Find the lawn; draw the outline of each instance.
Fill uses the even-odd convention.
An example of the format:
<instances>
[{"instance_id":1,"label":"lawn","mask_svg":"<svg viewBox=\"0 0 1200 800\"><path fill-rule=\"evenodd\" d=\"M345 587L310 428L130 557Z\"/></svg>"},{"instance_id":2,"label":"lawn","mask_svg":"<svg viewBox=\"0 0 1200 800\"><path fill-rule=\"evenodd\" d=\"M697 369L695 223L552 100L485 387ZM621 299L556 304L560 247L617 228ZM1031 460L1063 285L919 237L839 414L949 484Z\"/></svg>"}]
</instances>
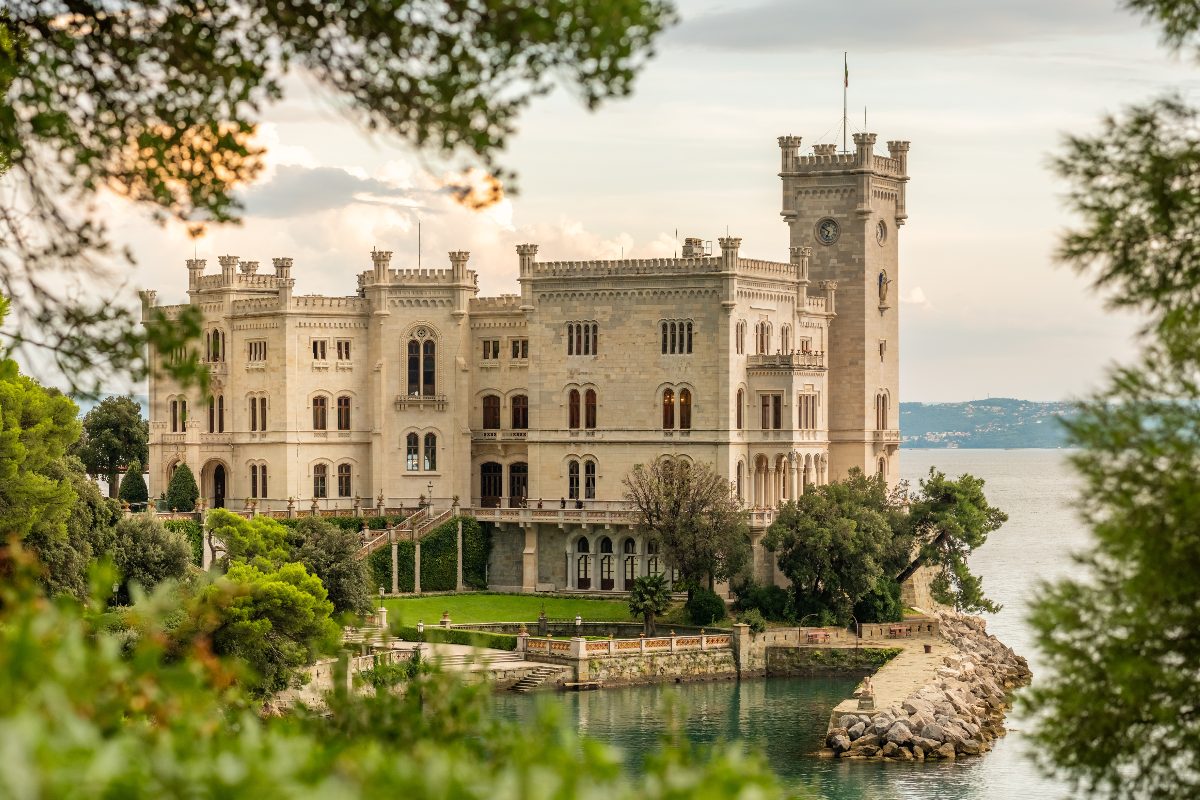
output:
<instances>
[{"instance_id":1,"label":"lawn","mask_svg":"<svg viewBox=\"0 0 1200 800\"><path fill-rule=\"evenodd\" d=\"M396 621L405 625L414 625L419 621L435 625L441 618L443 611L449 611L453 623L501 622L535 621L544 607L547 617L554 619L573 619L577 614L587 621L631 621L626 602L621 600L602 600L578 598L482 593L470 593L385 599L385 605L389 611L389 622Z\"/></svg>"}]
</instances>

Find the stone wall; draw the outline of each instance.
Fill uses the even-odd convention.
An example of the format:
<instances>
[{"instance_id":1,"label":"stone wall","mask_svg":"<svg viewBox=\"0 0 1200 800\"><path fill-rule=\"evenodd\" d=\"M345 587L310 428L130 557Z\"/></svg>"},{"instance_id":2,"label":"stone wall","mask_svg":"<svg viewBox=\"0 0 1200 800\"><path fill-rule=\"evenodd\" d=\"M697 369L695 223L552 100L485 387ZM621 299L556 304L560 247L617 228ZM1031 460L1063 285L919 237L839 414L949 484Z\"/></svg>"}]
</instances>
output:
<instances>
[{"instance_id":1,"label":"stone wall","mask_svg":"<svg viewBox=\"0 0 1200 800\"><path fill-rule=\"evenodd\" d=\"M498 591L507 591L520 592L522 587L522 556L524 545L524 533L521 529L506 528L506 526L492 525L492 549L489 557L488 578L488 588Z\"/></svg>"},{"instance_id":2,"label":"stone wall","mask_svg":"<svg viewBox=\"0 0 1200 800\"><path fill-rule=\"evenodd\" d=\"M582 680L600 681L607 685L707 680L737 677L737 668L731 649L708 651L689 651L685 652L635 656L625 656L587 659L586 673L580 676Z\"/></svg>"},{"instance_id":3,"label":"stone wall","mask_svg":"<svg viewBox=\"0 0 1200 800\"><path fill-rule=\"evenodd\" d=\"M898 653L899 649L867 648L805 648L767 647L766 652L766 674L773 676L790 675L813 676L865 676L873 673Z\"/></svg>"}]
</instances>

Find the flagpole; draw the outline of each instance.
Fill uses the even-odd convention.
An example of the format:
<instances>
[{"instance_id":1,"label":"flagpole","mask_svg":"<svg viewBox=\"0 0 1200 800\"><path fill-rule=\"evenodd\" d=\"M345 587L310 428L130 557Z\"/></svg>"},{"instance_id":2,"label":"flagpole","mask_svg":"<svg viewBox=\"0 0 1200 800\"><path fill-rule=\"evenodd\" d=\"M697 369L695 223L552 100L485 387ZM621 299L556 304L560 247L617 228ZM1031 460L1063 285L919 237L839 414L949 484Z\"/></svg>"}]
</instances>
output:
<instances>
[{"instance_id":1,"label":"flagpole","mask_svg":"<svg viewBox=\"0 0 1200 800\"><path fill-rule=\"evenodd\" d=\"M848 58L847 51L844 51L844 76L843 99L843 153L847 152L847 140L848 118L847 100L848 84Z\"/></svg>"}]
</instances>

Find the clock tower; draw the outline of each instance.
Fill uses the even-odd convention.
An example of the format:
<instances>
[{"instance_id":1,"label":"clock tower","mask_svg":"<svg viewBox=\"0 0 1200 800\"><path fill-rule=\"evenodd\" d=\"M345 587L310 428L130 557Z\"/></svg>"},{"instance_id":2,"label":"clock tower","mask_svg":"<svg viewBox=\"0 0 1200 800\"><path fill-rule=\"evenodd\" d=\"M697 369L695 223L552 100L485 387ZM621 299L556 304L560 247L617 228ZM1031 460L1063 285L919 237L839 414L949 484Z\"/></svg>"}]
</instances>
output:
<instances>
[{"instance_id":1,"label":"clock tower","mask_svg":"<svg viewBox=\"0 0 1200 800\"><path fill-rule=\"evenodd\" d=\"M782 216L789 226L791 247L811 247L810 280L836 282L836 316L832 322L826 347L829 396L824 400L830 445L830 478L842 478L855 466L871 475L882 471L892 487L899 481L899 426L898 231L905 221L908 141L888 141L889 157L875 154L876 133L854 134L854 152L838 152L835 144L814 144L811 155L800 155L801 137L781 136Z\"/></svg>"}]
</instances>

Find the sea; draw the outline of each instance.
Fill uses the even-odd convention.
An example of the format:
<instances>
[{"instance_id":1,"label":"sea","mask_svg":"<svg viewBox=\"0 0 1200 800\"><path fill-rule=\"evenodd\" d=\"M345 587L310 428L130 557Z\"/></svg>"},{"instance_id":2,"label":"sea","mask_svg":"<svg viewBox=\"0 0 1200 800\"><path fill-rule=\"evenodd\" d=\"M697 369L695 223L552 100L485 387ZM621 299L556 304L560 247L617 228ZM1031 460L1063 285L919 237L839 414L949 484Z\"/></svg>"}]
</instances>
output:
<instances>
[{"instance_id":1,"label":"sea","mask_svg":"<svg viewBox=\"0 0 1200 800\"><path fill-rule=\"evenodd\" d=\"M561 695L497 695L497 712L520 721L536 714L539 702L563 703L566 716L584 733L612 744L621 749L629 769L636 770L645 754L658 746L669 714L674 714L689 738L699 743L733 743L760 751L786 787L828 800L1055 800L1077 796L1066 782L1044 773L1034 762L1024 731L1029 722L1017 709L1008 716L1008 732L987 755L950 762L910 763L841 762L816 758L832 706L850 694L857 681L844 679L772 678L741 681L632 687ZM1069 450L904 449L901 454L901 475L915 486L934 467L953 477L967 472L984 479L988 500L1008 513L1010 520L971 556L972 568L983 577L985 593L1004 607L996 614L987 616L988 629L1030 661L1035 683L1046 678L1027 618L1029 597L1039 583L1072 573L1076 568L1070 554L1088 548L1089 534L1074 511L1078 482L1068 462Z\"/></svg>"}]
</instances>

